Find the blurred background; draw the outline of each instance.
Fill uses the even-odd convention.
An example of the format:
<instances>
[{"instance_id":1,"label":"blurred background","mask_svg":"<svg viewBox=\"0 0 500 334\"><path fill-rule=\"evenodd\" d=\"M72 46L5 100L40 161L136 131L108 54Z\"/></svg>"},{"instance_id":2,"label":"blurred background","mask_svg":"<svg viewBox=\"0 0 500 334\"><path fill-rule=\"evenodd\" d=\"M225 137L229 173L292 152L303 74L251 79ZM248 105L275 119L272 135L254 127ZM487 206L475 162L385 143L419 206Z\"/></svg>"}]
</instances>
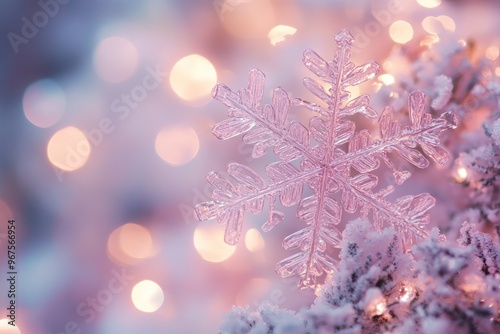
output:
<instances>
[{"instance_id":1,"label":"blurred background","mask_svg":"<svg viewBox=\"0 0 500 334\"><path fill-rule=\"evenodd\" d=\"M237 138L222 143L211 134L212 125L225 118L226 108L211 98L211 88L219 81L236 90L246 86L248 71L255 67L267 74L267 103L273 88L281 86L295 96L311 98L302 85L302 78L309 74L301 62L302 52L309 47L328 60L335 49L334 34L347 27L357 40L352 59L358 64L373 59L381 64L396 49L415 50L439 42L439 30L457 40L473 38L478 50L494 61L499 56L500 6L497 1L373 0L145 0L141 1L95 0L52 0L26 1L4 0L0 4L0 234L0 247L6 248L7 219L17 220L17 328L8 325L3 311L0 315L0 333L149 333L217 333L217 325L233 305L258 305L265 301L295 310L310 305L315 295L297 291L293 282L279 278L274 269L277 262L290 254L281 248L281 239L301 225L294 224L294 207L286 212L290 222L265 235L260 229L264 216L247 215L243 239L235 248L223 243L223 228L214 221L197 223L192 212L195 203L209 200L211 190L203 178L209 170L224 170L230 161L248 164L261 171L274 158L270 155L253 162L250 149ZM384 66L379 77L353 93L372 92L395 81ZM1 283L0 305L7 305L7 285ZM3 255L0 264L3 273L7 271L7 259ZM307 122L307 114L296 117Z\"/></svg>"}]
</instances>

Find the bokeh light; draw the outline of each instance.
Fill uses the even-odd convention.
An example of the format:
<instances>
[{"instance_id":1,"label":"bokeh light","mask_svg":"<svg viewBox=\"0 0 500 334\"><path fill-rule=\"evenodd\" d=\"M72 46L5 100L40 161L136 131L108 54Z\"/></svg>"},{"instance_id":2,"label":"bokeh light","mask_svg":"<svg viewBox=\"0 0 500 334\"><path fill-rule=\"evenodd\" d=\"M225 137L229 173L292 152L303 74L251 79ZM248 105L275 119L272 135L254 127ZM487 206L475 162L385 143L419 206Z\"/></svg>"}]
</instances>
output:
<instances>
[{"instance_id":1,"label":"bokeh light","mask_svg":"<svg viewBox=\"0 0 500 334\"><path fill-rule=\"evenodd\" d=\"M152 255L153 249L153 241L150 232L144 227L140 225L132 223L128 223L121 227L119 231L119 238L121 249L128 255L134 258L145 258Z\"/></svg>"},{"instance_id":2,"label":"bokeh light","mask_svg":"<svg viewBox=\"0 0 500 334\"><path fill-rule=\"evenodd\" d=\"M490 59L491 60L495 60L498 58L499 54L499 48L496 46L491 46L486 49L486 57Z\"/></svg>"},{"instance_id":3,"label":"bokeh light","mask_svg":"<svg viewBox=\"0 0 500 334\"><path fill-rule=\"evenodd\" d=\"M148 229L143 226L133 223L128 223L117 228L109 235L107 244L108 254L112 260L121 264L131 264L136 263L137 260L147 258L153 256L156 252L151 234Z\"/></svg>"},{"instance_id":4,"label":"bokeh light","mask_svg":"<svg viewBox=\"0 0 500 334\"><path fill-rule=\"evenodd\" d=\"M136 47L131 42L124 38L120 37L109 37L102 40L97 47L94 54L94 67L99 77L103 80L110 83L119 83L129 78L136 71L138 60L138 53Z\"/></svg>"},{"instance_id":5,"label":"bokeh light","mask_svg":"<svg viewBox=\"0 0 500 334\"><path fill-rule=\"evenodd\" d=\"M348 28L356 40L350 49L347 70L361 78L367 61L375 61L383 66L372 80L342 88L349 100L368 93L371 107L380 113L386 104L406 111L408 92L418 88L428 93L427 103L433 100L435 73L452 77L457 90L452 102L458 106L461 125L444 143L458 158L476 134L484 136L482 124L492 119L487 114L497 109L495 94L500 78L500 20L496 19L500 3L493 0L473 1L420 0L411 2L382 0L332 1L219 0L207 1L143 1L121 2L103 0L97 4L87 1L43 9L14 0L2 7L5 27L10 27L2 63L4 87L0 105L5 138L0 199L0 244L6 243L8 219L18 220L19 264L24 266L18 312L19 327L6 326L6 313L0 316L0 333L63 333L72 320L83 326L81 332L124 333L214 333L234 304L254 308L268 301L282 308L296 310L308 308L327 275L318 280L318 289L304 293L294 290L295 278L282 280L273 270L277 261L294 254L281 249L280 242L296 228L283 224L267 235L258 225L264 223L265 214L246 216L238 246L224 243L225 224L219 224L216 218L198 223L193 208L196 204L212 200L214 186L203 178L207 171L225 169L227 163L236 161L251 166L257 174L266 176L265 167L277 159L273 152L266 155L261 162L253 160L250 135L221 143L206 130L229 117L242 115L232 107L211 98L212 89L217 82L225 84L249 106L277 121L278 109L289 106L283 95L273 95L277 86L286 89L291 108L282 130L288 131L290 122L308 123L312 117L328 117L327 112L295 98L302 98L325 108L330 104L304 88L302 78L322 71L337 64L339 51L334 37L338 29ZM430 176L467 194L480 175L470 167L470 159L458 166L451 162ZM390 312L413 302L404 282L387 301L372 305L374 314L389 320ZM467 204L465 196L444 197L449 189L435 185L436 197L447 200L436 208L440 217L454 216L457 205L446 205L458 198L462 208ZM247 76L252 67L261 70L267 76L261 102L248 102L247 96L261 93ZM335 95L337 78L320 76L318 82L329 95ZM358 114L349 116L358 130L375 128ZM96 313L92 320L75 314L76 307L83 303ZM330 65L312 57L303 67L303 50L312 49ZM447 235L453 241L460 227L454 226ZM412 194L411 183L401 187L401 193ZM317 146L321 139L315 136L308 147ZM43 28L39 22L44 16L50 20ZM286 214L293 217L295 210L284 208ZM88 298L97 300L94 309ZM60 314L59 322L49 315ZM415 182L426 177L423 171ZM50 11L60 10L52 18Z\"/></svg>"},{"instance_id":6,"label":"bokeh light","mask_svg":"<svg viewBox=\"0 0 500 334\"><path fill-rule=\"evenodd\" d=\"M437 21L435 17L429 16L427 17L425 17L422 21L422 26L425 31L432 34L436 34L438 30L438 26L437 28L436 25Z\"/></svg>"},{"instance_id":7,"label":"bokeh light","mask_svg":"<svg viewBox=\"0 0 500 334\"><path fill-rule=\"evenodd\" d=\"M460 166L456 168L456 169L454 177L456 181L456 182L461 183L467 180L468 175L467 170L467 169L461 166Z\"/></svg>"},{"instance_id":8,"label":"bokeh light","mask_svg":"<svg viewBox=\"0 0 500 334\"><path fill-rule=\"evenodd\" d=\"M21 334L21 333L16 320L16 326L13 326L8 323L11 320L7 318L2 318L4 319L0 319L0 333L5 334Z\"/></svg>"},{"instance_id":9,"label":"bokeh light","mask_svg":"<svg viewBox=\"0 0 500 334\"><path fill-rule=\"evenodd\" d=\"M413 37L413 29L411 25L411 24L406 21L400 20L398 20L391 24L389 28L389 32L391 39L395 42L400 44L404 44L411 40Z\"/></svg>"},{"instance_id":10,"label":"bokeh light","mask_svg":"<svg viewBox=\"0 0 500 334\"><path fill-rule=\"evenodd\" d=\"M356 97L360 95L361 93L359 86L350 86L345 88L350 94L351 97ZM328 89L331 87L328 87L327 90L328 92Z\"/></svg>"},{"instance_id":11,"label":"bokeh light","mask_svg":"<svg viewBox=\"0 0 500 334\"><path fill-rule=\"evenodd\" d=\"M261 251L265 248L265 242L262 236L258 230L254 229L250 229L246 232L245 237L245 245L248 250L255 253Z\"/></svg>"},{"instance_id":12,"label":"bokeh light","mask_svg":"<svg viewBox=\"0 0 500 334\"><path fill-rule=\"evenodd\" d=\"M181 98L188 101L195 101L210 96L212 88L213 88L217 81L217 73L211 62L203 56L196 54L192 54L182 58L175 63L170 73L170 84L174 92Z\"/></svg>"},{"instance_id":13,"label":"bokeh light","mask_svg":"<svg viewBox=\"0 0 500 334\"><path fill-rule=\"evenodd\" d=\"M131 295L132 301L135 307L139 310L143 312L149 313L154 312L159 309L162 305L164 301L164 294L162 289L156 282L149 280L143 280L135 285L132 291Z\"/></svg>"},{"instance_id":14,"label":"bokeh light","mask_svg":"<svg viewBox=\"0 0 500 334\"><path fill-rule=\"evenodd\" d=\"M394 83L395 81L395 77L390 74L383 74L379 76L378 79L380 81L385 85L390 85Z\"/></svg>"},{"instance_id":15,"label":"bokeh light","mask_svg":"<svg viewBox=\"0 0 500 334\"><path fill-rule=\"evenodd\" d=\"M456 26L455 21L450 17L445 15L441 15L437 17L438 20L442 25L444 29L450 31L450 32L454 32L456 28Z\"/></svg>"},{"instance_id":16,"label":"bokeh light","mask_svg":"<svg viewBox=\"0 0 500 334\"><path fill-rule=\"evenodd\" d=\"M477 275L474 273L470 273L465 275L462 279L460 286L461 289L468 293L474 293L478 291L483 291L485 290L485 286L486 284L482 277Z\"/></svg>"},{"instance_id":17,"label":"bokeh light","mask_svg":"<svg viewBox=\"0 0 500 334\"><path fill-rule=\"evenodd\" d=\"M269 31L268 36L270 42L273 46L280 42L284 41L286 36L290 35L294 35L296 33L297 29L293 27L285 25L277 25Z\"/></svg>"},{"instance_id":18,"label":"bokeh light","mask_svg":"<svg viewBox=\"0 0 500 334\"><path fill-rule=\"evenodd\" d=\"M38 81L37 81L28 86L24 93L23 100L23 108L26 118L34 125L42 128L46 128L55 124L63 116L66 106L66 99L64 91L61 88L53 79L43 79Z\"/></svg>"},{"instance_id":19,"label":"bokeh light","mask_svg":"<svg viewBox=\"0 0 500 334\"><path fill-rule=\"evenodd\" d=\"M199 140L195 130L190 127L169 127L171 128L166 128L160 131L156 137L155 146L156 151L160 158L169 164L176 166L185 164L192 160L197 154L199 150Z\"/></svg>"},{"instance_id":20,"label":"bokeh light","mask_svg":"<svg viewBox=\"0 0 500 334\"><path fill-rule=\"evenodd\" d=\"M380 315L384 313L387 309L386 303L384 302L379 302L375 307L375 315Z\"/></svg>"},{"instance_id":21,"label":"bokeh light","mask_svg":"<svg viewBox=\"0 0 500 334\"><path fill-rule=\"evenodd\" d=\"M454 32L456 28L456 25L453 19L448 16L442 15L437 17L430 16L426 17L422 21L422 26L426 32L437 35L443 31L443 29L452 32Z\"/></svg>"},{"instance_id":22,"label":"bokeh light","mask_svg":"<svg viewBox=\"0 0 500 334\"><path fill-rule=\"evenodd\" d=\"M400 299L399 297L400 302L404 303L408 303L412 301L414 298L416 294L416 290L411 286L407 286L402 289Z\"/></svg>"},{"instance_id":23,"label":"bokeh light","mask_svg":"<svg viewBox=\"0 0 500 334\"><path fill-rule=\"evenodd\" d=\"M440 5L441 4L441 0L417 0L417 1L422 7L429 8L434 8Z\"/></svg>"},{"instance_id":24,"label":"bokeh light","mask_svg":"<svg viewBox=\"0 0 500 334\"><path fill-rule=\"evenodd\" d=\"M268 0L234 1L236 0L225 0L225 5L227 9L221 16L222 23L227 32L238 38L247 39L255 39L265 37L270 29L274 26L275 17L272 3Z\"/></svg>"},{"instance_id":25,"label":"bokeh light","mask_svg":"<svg viewBox=\"0 0 500 334\"><path fill-rule=\"evenodd\" d=\"M420 44L421 46L425 46L429 47L438 42L439 40L438 36L434 34L433 35L429 35L424 37L421 41Z\"/></svg>"},{"instance_id":26,"label":"bokeh light","mask_svg":"<svg viewBox=\"0 0 500 334\"><path fill-rule=\"evenodd\" d=\"M458 177L459 176L462 180L463 178L463 180L467 178L467 170L463 167L462 167L457 170Z\"/></svg>"},{"instance_id":27,"label":"bokeh light","mask_svg":"<svg viewBox=\"0 0 500 334\"><path fill-rule=\"evenodd\" d=\"M57 131L50 139L47 146L47 155L50 162L55 166L65 171L74 171L84 166L90 156L91 150L90 144L85 135L82 131L75 127L69 126Z\"/></svg>"},{"instance_id":28,"label":"bokeh light","mask_svg":"<svg viewBox=\"0 0 500 334\"><path fill-rule=\"evenodd\" d=\"M225 226L219 224L205 223L198 226L194 232L193 240L195 249L203 259L209 262L214 262L216 263L225 261L233 255L236 249L236 246L229 245L224 242L224 236Z\"/></svg>"}]
</instances>

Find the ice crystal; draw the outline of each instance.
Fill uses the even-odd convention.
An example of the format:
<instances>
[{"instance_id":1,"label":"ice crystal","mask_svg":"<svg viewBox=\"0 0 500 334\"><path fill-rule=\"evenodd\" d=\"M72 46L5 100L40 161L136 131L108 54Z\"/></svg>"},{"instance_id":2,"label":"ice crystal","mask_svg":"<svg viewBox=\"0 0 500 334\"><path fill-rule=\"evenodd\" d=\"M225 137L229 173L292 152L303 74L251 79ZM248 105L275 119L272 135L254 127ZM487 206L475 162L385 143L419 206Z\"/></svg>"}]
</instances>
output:
<instances>
[{"instance_id":1,"label":"ice crystal","mask_svg":"<svg viewBox=\"0 0 500 334\"><path fill-rule=\"evenodd\" d=\"M279 161L266 166L267 181L247 166L237 163L229 164L226 175L210 171L206 179L214 188L211 201L198 204L195 209L197 218L203 220L214 218L226 225L225 242L235 245L240 239L245 212L259 213L263 211L265 202L269 203L269 216L262 228L268 232L284 218L284 214L274 207L277 200L284 206L298 205L297 216L306 223L306 227L286 237L283 242L284 249L298 249L297 253L279 262L276 270L283 277L299 275L301 287L313 287L316 283L317 277L334 270L336 261L328 254L328 247L341 247L342 232L339 228L343 211L351 213L358 211L365 218L371 214L373 229L380 230L385 223L398 229L404 243L409 246L415 238L427 237L426 225L429 221L428 210L435 204L435 199L427 193L403 196L391 202L386 198L394 189L394 184L375 191L379 180L375 172L382 162L391 169L397 186L401 184L412 174L396 168L389 155L395 153L416 167L425 168L429 165L428 157L439 163L447 162L448 152L440 146L439 135L444 129L457 127L454 114L446 113L435 119L425 111L424 94L419 91L411 92L408 101L410 125L404 126L393 118L393 110L387 106L378 119L380 139L372 139L372 134L367 129L357 130L351 116L360 114L368 118L377 118L378 113L369 106L370 96L362 95L351 99L347 88L371 80L379 72L379 65L373 61L357 67L350 60L351 47L355 40L347 30L342 30L334 37L338 46L332 61L326 61L312 50L306 50L303 55L303 64L330 87L327 92L316 80L304 78L304 87L324 102L324 106L298 99L291 100L285 90L278 88L273 91L272 103L261 106L265 81L265 75L257 69L250 70L247 88L234 92L222 83L213 89L213 96L229 108L229 118L215 125L213 134L223 140L243 134L244 143L253 145L253 158L262 157L271 146ZM296 121L287 121L291 106L303 106L317 114L310 119L308 128ZM313 191L313 195L304 198L303 190L306 185Z\"/></svg>"}]
</instances>

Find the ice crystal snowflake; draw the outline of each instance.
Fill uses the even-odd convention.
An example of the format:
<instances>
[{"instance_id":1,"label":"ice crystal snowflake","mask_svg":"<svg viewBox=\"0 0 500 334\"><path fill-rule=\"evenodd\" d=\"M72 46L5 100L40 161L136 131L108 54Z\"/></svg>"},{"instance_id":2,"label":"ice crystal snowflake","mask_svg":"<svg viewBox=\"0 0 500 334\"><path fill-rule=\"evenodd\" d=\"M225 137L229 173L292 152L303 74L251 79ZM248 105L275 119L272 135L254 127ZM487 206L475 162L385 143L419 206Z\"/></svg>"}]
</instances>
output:
<instances>
[{"instance_id":1,"label":"ice crystal snowflake","mask_svg":"<svg viewBox=\"0 0 500 334\"><path fill-rule=\"evenodd\" d=\"M304 78L304 85L312 93L325 102L325 107L296 98L291 101L286 91L280 88L273 90L272 103L261 106L265 81L265 75L257 69L250 70L247 88L234 92L222 83L213 89L213 97L229 107L229 118L215 125L213 134L223 140L242 134L244 143L253 145L253 158L262 157L271 146L279 161L266 166L267 181L247 166L236 163L228 164L227 176L211 171L205 179L214 187L211 201L198 204L195 209L197 219L204 220L214 218L226 225L225 242L236 245L240 238L245 212L259 213L263 211L265 202L269 203L267 220L263 226L264 231L269 231L284 218L284 214L275 208L277 198L284 207L298 204L297 217L306 222L306 227L286 237L283 243L284 249L298 249L297 253L281 261L276 270L283 277L299 275L301 287L313 287L316 283L317 277L334 270L336 261L327 253L327 246L341 247L341 231L338 227L343 211L352 213L358 210L363 217L371 216L374 229L379 231L384 224L394 225L407 245L417 238L427 236L426 225L429 221L428 210L435 204L435 199L427 193L400 197L391 203L386 197L394 190L394 184L374 192L379 180L373 172L379 168L381 161L392 170L396 184L400 185L410 176L410 172L398 170L387 154L396 153L416 167L425 168L430 164L422 152L436 162L443 163L448 159L448 152L440 146L439 134L445 129L456 127L455 115L447 112L435 120L425 111L424 94L418 90L410 94L408 104L410 125L405 127L395 120L391 109L387 106L379 118L380 139L374 140L367 129L356 131L354 122L348 118L356 113L374 119L379 115L369 106L370 98L364 95L351 99L346 87L358 85L373 78L380 69L375 61L356 67L350 60L350 52L354 39L347 30L342 30L334 37L338 47L332 61L325 61L312 50L306 50L302 56L305 66L331 87L327 92L316 80ZM287 121L291 105L301 105L318 114L310 119L308 128L296 121ZM303 198L303 189L306 184L312 190L314 195Z\"/></svg>"}]
</instances>

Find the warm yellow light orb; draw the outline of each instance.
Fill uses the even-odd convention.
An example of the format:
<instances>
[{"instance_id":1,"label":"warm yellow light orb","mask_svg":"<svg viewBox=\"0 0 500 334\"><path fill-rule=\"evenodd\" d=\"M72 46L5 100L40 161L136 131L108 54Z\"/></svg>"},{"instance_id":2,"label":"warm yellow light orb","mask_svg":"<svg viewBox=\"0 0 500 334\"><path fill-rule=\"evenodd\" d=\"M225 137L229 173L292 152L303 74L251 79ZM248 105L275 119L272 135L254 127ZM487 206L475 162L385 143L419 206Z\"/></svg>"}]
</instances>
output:
<instances>
[{"instance_id":1,"label":"warm yellow light orb","mask_svg":"<svg viewBox=\"0 0 500 334\"><path fill-rule=\"evenodd\" d=\"M236 250L236 246L229 245L224 242L224 235L225 227L221 225L218 225L206 223L197 227L194 233L193 240L195 248L201 257L208 262L223 262L232 256Z\"/></svg>"},{"instance_id":2,"label":"warm yellow light orb","mask_svg":"<svg viewBox=\"0 0 500 334\"><path fill-rule=\"evenodd\" d=\"M173 127L169 128L166 128L160 131L156 137L155 146L156 151L160 158L171 165L177 166L185 164L192 160L198 154L199 148L199 140L195 130L190 127Z\"/></svg>"},{"instance_id":3,"label":"warm yellow light orb","mask_svg":"<svg viewBox=\"0 0 500 334\"><path fill-rule=\"evenodd\" d=\"M273 46L280 42L284 41L285 40L285 36L292 35L296 33L297 29L293 27L285 25L277 25L270 30L268 34L268 39L269 37L270 42Z\"/></svg>"},{"instance_id":4,"label":"warm yellow light orb","mask_svg":"<svg viewBox=\"0 0 500 334\"><path fill-rule=\"evenodd\" d=\"M139 310L143 312L150 313L157 311L162 305L164 301L164 294L162 289L156 282L149 280L143 280L135 285L132 291L131 295L132 301L135 307Z\"/></svg>"},{"instance_id":5,"label":"warm yellow light orb","mask_svg":"<svg viewBox=\"0 0 500 334\"><path fill-rule=\"evenodd\" d=\"M441 15L437 17L437 19L442 25L444 29L449 31L454 32L456 28L456 25L454 21L451 17L445 15Z\"/></svg>"},{"instance_id":6,"label":"warm yellow light orb","mask_svg":"<svg viewBox=\"0 0 500 334\"><path fill-rule=\"evenodd\" d=\"M380 81L385 85L390 85L394 83L395 82L395 78L390 74L383 74L379 76L378 79Z\"/></svg>"},{"instance_id":7,"label":"warm yellow light orb","mask_svg":"<svg viewBox=\"0 0 500 334\"><path fill-rule=\"evenodd\" d=\"M190 101L194 101L209 96L213 87L217 81L217 74L215 69L211 62L203 56L195 54L184 57L175 63L170 73L170 84L174 92L182 99Z\"/></svg>"},{"instance_id":8,"label":"warm yellow light orb","mask_svg":"<svg viewBox=\"0 0 500 334\"><path fill-rule=\"evenodd\" d=\"M263 238L259 231L255 229L249 229L245 235L245 245L248 250L255 253L261 251L265 248L265 243Z\"/></svg>"},{"instance_id":9,"label":"warm yellow light orb","mask_svg":"<svg viewBox=\"0 0 500 334\"><path fill-rule=\"evenodd\" d=\"M434 8L440 5L441 4L441 0L417 0L417 1L422 7L429 8Z\"/></svg>"},{"instance_id":10,"label":"warm yellow light orb","mask_svg":"<svg viewBox=\"0 0 500 334\"><path fill-rule=\"evenodd\" d=\"M405 286L402 292L402 294L399 299L401 303L408 303L412 301L414 299L416 292L414 288L410 286Z\"/></svg>"},{"instance_id":11,"label":"warm yellow light orb","mask_svg":"<svg viewBox=\"0 0 500 334\"><path fill-rule=\"evenodd\" d=\"M147 228L137 224L132 223L128 223L120 228L119 237L119 241L121 248L125 253L131 257L140 259L148 257L152 255L153 251L153 243L151 235Z\"/></svg>"},{"instance_id":12,"label":"warm yellow light orb","mask_svg":"<svg viewBox=\"0 0 500 334\"><path fill-rule=\"evenodd\" d=\"M50 162L55 166L65 171L74 171L84 166L90 156L91 150L91 146L84 133L76 127L69 126L58 131L50 138L47 147L47 155Z\"/></svg>"},{"instance_id":13,"label":"warm yellow light orb","mask_svg":"<svg viewBox=\"0 0 500 334\"><path fill-rule=\"evenodd\" d=\"M486 49L486 57L491 60L496 60L499 56L499 48L496 46L491 46Z\"/></svg>"},{"instance_id":14,"label":"warm yellow light orb","mask_svg":"<svg viewBox=\"0 0 500 334\"><path fill-rule=\"evenodd\" d=\"M460 183L464 182L467 178L468 174L466 169L464 167L460 167L456 170L456 174L455 178L458 183Z\"/></svg>"},{"instance_id":15,"label":"warm yellow light orb","mask_svg":"<svg viewBox=\"0 0 500 334\"><path fill-rule=\"evenodd\" d=\"M12 321L8 318L2 318L4 319L0 319L0 333L5 334L21 334L21 332L18 326L17 325L18 323L16 319L16 326L13 326L9 324L9 321Z\"/></svg>"},{"instance_id":16,"label":"warm yellow light orb","mask_svg":"<svg viewBox=\"0 0 500 334\"><path fill-rule=\"evenodd\" d=\"M406 21L400 20L398 20L391 24L389 28L389 32L391 39L395 42L400 44L404 44L410 41L413 37L413 29L411 25L411 24Z\"/></svg>"},{"instance_id":17,"label":"warm yellow light orb","mask_svg":"<svg viewBox=\"0 0 500 334\"><path fill-rule=\"evenodd\" d=\"M153 256L156 252L151 234L146 227L133 223L128 223L117 228L109 235L107 244L108 256L114 261L121 264L131 264L135 263L139 260Z\"/></svg>"}]
</instances>

